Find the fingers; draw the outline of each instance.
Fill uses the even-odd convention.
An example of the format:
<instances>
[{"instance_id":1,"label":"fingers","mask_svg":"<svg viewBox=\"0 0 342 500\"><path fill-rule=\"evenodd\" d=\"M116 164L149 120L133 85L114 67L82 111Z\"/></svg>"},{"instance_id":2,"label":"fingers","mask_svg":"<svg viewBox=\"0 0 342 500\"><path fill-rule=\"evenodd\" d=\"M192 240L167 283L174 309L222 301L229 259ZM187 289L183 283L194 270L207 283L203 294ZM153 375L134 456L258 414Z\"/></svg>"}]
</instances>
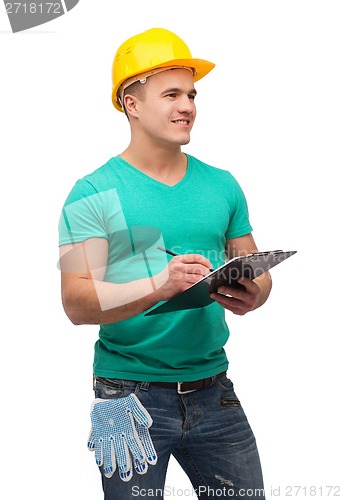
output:
<instances>
[{"instance_id":1,"label":"fingers","mask_svg":"<svg viewBox=\"0 0 342 500\"><path fill-rule=\"evenodd\" d=\"M146 462L146 456L141 442L136 432L133 434L126 434L126 441L131 453L135 470L139 474L145 474L148 468L148 464Z\"/></svg>"},{"instance_id":2,"label":"fingers","mask_svg":"<svg viewBox=\"0 0 342 500\"><path fill-rule=\"evenodd\" d=\"M154 465L157 463L157 454L155 449L148 429L140 425L136 425L136 427L137 433L141 442L146 455L146 460L149 464Z\"/></svg>"},{"instance_id":3,"label":"fingers","mask_svg":"<svg viewBox=\"0 0 342 500\"><path fill-rule=\"evenodd\" d=\"M173 270L174 278L183 279L188 283L194 283L208 274L208 268L196 264L192 265L186 264L180 264L174 266Z\"/></svg>"},{"instance_id":4,"label":"fingers","mask_svg":"<svg viewBox=\"0 0 342 500\"><path fill-rule=\"evenodd\" d=\"M157 461L157 456L148 431L153 422L151 416L134 394L130 394L128 397L109 400L95 399L91 408L91 415L92 427L88 439L88 449L95 452L95 459L98 466L102 466L104 476L110 478L117 468L120 479L126 482L133 477L133 467L138 474L146 474L149 464L154 466Z\"/></svg>"},{"instance_id":5,"label":"fingers","mask_svg":"<svg viewBox=\"0 0 342 500\"><path fill-rule=\"evenodd\" d=\"M217 293L211 294L211 297L222 306L226 309L238 315L243 315L252 310L256 303L260 290L259 286L253 281L247 278L239 278L238 282L243 285L243 288L237 288L233 286L223 286L219 287Z\"/></svg>"},{"instance_id":6,"label":"fingers","mask_svg":"<svg viewBox=\"0 0 342 500\"><path fill-rule=\"evenodd\" d=\"M89 451L94 451L95 449L95 441L94 434L92 428L91 429L89 435L87 444Z\"/></svg>"},{"instance_id":7,"label":"fingers","mask_svg":"<svg viewBox=\"0 0 342 500\"><path fill-rule=\"evenodd\" d=\"M126 434L127 433L123 432L118 435L116 433L113 437L113 442L116 458L117 466L120 478L125 482L129 481L132 477L132 462L126 440Z\"/></svg>"},{"instance_id":8,"label":"fingers","mask_svg":"<svg viewBox=\"0 0 342 500\"><path fill-rule=\"evenodd\" d=\"M158 292L159 300L168 300L177 294L184 291L204 277L211 271L212 265L208 259L198 254L185 254L174 256L161 273L155 277L155 282L159 282L162 283L158 287Z\"/></svg>"},{"instance_id":9,"label":"fingers","mask_svg":"<svg viewBox=\"0 0 342 500\"><path fill-rule=\"evenodd\" d=\"M200 264L205 267L209 269L212 268L212 264L208 259L203 256L199 254L184 254L176 256L171 260L175 261L179 261L182 262L186 264Z\"/></svg>"},{"instance_id":10,"label":"fingers","mask_svg":"<svg viewBox=\"0 0 342 500\"><path fill-rule=\"evenodd\" d=\"M112 477L116 469L116 462L114 446L113 440L111 437L105 444L103 456L103 464L102 462L103 467L104 475L108 478Z\"/></svg>"},{"instance_id":11,"label":"fingers","mask_svg":"<svg viewBox=\"0 0 342 500\"><path fill-rule=\"evenodd\" d=\"M228 296L222 295L219 293L212 293L210 296L219 304L226 309L237 315L244 315L247 311L244 305L239 303L242 302L232 297Z\"/></svg>"},{"instance_id":12,"label":"fingers","mask_svg":"<svg viewBox=\"0 0 342 500\"><path fill-rule=\"evenodd\" d=\"M99 466L103 465L104 461L104 451L103 453L104 442L103 438L100 438L98 441L97 445L95 448L95 456L96 464Z\"/></svg>"},{"instance_id":13,"label":"fingers","mask_svg":"<svg viewBox=\"0 0 342 500\"><path fill-rule=\"evenodd\" d=\"M175 274L178 274L178 279L182 279L185 278L186 282L190 283L194 283L207 275L212 267L212 265L210 261L204 257L198 254L187 254L174 257L170 263L170 271Z\"/></svg>"},{"instance_id":14,"label":"fingers","mask_svg":"<svg viewBox=\"0 0 342 500\"><path fill-rule=\"evenodd\" d=\"M148 428L152 425L153 421L149 413L139 400L134 394L129 395L132 399L132 407L134 415L134 422L133 419L133 415L131 415L135 431L134 434L135 438L139 444L142 448L141 449L147 462L152 465L155 465L157 461L157 454L154 447L152 440L150 436ZM138 462L136 462L135 467L138 473L145 473L147 470L147 468L141 472L137 469Z\"/></svg>"},{"instance_id":15,"label":"fingers","mask_svg":"<svg viewBox=\"0 0 342 500\"><path fill-rule=\"evenodd\" d=\"M114 436L114 444L117 457L117 464L120 478L127 483L132 477L132 462L136 472L141 475L146 473L148 469L148 465L146 462L146 457L141 443L135 430L132 432L123 432L118 436Z\"/></svg>"}]
</instances>

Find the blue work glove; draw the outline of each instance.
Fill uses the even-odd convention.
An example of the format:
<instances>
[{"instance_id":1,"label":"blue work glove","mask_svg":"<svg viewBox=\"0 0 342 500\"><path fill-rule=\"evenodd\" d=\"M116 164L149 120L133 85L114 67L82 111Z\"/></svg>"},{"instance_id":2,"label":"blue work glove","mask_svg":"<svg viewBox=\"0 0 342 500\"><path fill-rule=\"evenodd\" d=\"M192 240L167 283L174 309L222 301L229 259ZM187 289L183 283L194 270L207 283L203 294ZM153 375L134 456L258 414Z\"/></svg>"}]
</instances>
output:
<instances>
[{"instance_id":1,"label":"blue work glove","mask_svg":"<svg viewBox=\"0 0 342 500\"><path fill-rule=\"evenodd\" d=\"M154 465L157 461L157 456L148 430L152 423L152 418L134 394L125 397L116 399L102 399L98 398L93 401L91 408L91 417L92 427L88 441L88 449L95 452L95 458L98 466L102 466L105 477L111 477L118 466L119 477L124 481L129 481L133 476L132 459L136 472L140 474L146 474L149 464Z\"/></svg>"}]
</instances>

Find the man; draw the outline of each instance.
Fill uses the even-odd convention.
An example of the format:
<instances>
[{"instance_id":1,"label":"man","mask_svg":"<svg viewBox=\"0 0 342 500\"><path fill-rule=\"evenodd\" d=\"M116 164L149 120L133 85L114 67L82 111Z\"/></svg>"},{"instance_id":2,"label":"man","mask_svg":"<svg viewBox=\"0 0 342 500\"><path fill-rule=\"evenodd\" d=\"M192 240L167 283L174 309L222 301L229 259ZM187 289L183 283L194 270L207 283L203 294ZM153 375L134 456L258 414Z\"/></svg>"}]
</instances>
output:
<instances>
[{"instance_id":1,"label":"man","mask_svg":"<svg viewBox=\"0 0 342 500\"><path fill-rule=\"evenodd\" d=\"M207 165L180 149L189 142L196 115L194 83L209 73L215 65L208 61L193 58L187 46L177 35L164 29L154 28L130 38L117 51L113 65L113 105L125 113L129 121L131 140L125 151L76 183L65 203L60 224L60 238L63 306L73 324L100 324L99 339L96 343L93 369L96 398L91 410L92 430L89 441L101 470L103 488L106 500L150 495L162 499L167 465L172 453L188 476L199 498L231 497L240 498L264 498L261 467L254 436L230 380L226 376L228 364L224 349L229 333L225 318L225 309L241 316L259 307L267 300L271 287L271 276L266 273L252 281L246 278L240 280L241 288L223 287L211 295L215 302L205 307L147 316L145 312L161 301L166 301L186 289L229 258L257 251L248 217L247 204L240 186L229 172ZM178 255L170 259L160 248L165 248Z\"/></svg>"}]
</instances>

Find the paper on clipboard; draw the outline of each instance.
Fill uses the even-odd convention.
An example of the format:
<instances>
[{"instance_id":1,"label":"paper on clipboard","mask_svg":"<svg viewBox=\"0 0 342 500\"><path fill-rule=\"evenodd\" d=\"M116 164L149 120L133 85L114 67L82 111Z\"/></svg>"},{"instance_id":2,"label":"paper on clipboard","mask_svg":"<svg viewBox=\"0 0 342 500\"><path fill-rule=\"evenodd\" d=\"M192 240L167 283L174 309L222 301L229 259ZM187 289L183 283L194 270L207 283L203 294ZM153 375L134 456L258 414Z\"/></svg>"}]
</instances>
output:
<instances>
[{"instance_id":1,"label":"paper on clipboard","mask_svg":"<svg viewBox=\"0 0 342 500\"><path fill-rule=\"evenodd\" d=\"M242 287L237 280L242 276L253 279L259 276L285 260L296 253L296 251L292 251L272 250L274 251L258 252L233 258L194 284L186 290L177 295L168 301L156 306L144 314L147 316L180 310L204 307L215 301L209 295L217 290L219 286L226 285L238 287Z\"/></svg>"}]
</instances>

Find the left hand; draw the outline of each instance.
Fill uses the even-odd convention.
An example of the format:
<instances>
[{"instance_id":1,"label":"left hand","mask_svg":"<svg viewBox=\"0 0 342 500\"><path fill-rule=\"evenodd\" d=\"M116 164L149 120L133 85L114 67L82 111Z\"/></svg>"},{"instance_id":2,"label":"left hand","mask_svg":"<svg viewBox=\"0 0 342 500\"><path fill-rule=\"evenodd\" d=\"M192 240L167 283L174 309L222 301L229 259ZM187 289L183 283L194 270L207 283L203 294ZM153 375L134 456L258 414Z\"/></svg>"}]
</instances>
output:
<instances>
[{"instance_id":1,"label":"left hand","mask_svg":"<svg viewBox=\"0 0 342 500\"><path fill-rule=\"evenodd\" d=\"M247 278L239 278L238 282L243 285L243 288L224 286L219 287L218 292L220 293L213 293L209 296L226 309L237 315L243 315L251 311L255 308L260 291L260 288L256 282Z\"/></svg>"}]
</instances>

